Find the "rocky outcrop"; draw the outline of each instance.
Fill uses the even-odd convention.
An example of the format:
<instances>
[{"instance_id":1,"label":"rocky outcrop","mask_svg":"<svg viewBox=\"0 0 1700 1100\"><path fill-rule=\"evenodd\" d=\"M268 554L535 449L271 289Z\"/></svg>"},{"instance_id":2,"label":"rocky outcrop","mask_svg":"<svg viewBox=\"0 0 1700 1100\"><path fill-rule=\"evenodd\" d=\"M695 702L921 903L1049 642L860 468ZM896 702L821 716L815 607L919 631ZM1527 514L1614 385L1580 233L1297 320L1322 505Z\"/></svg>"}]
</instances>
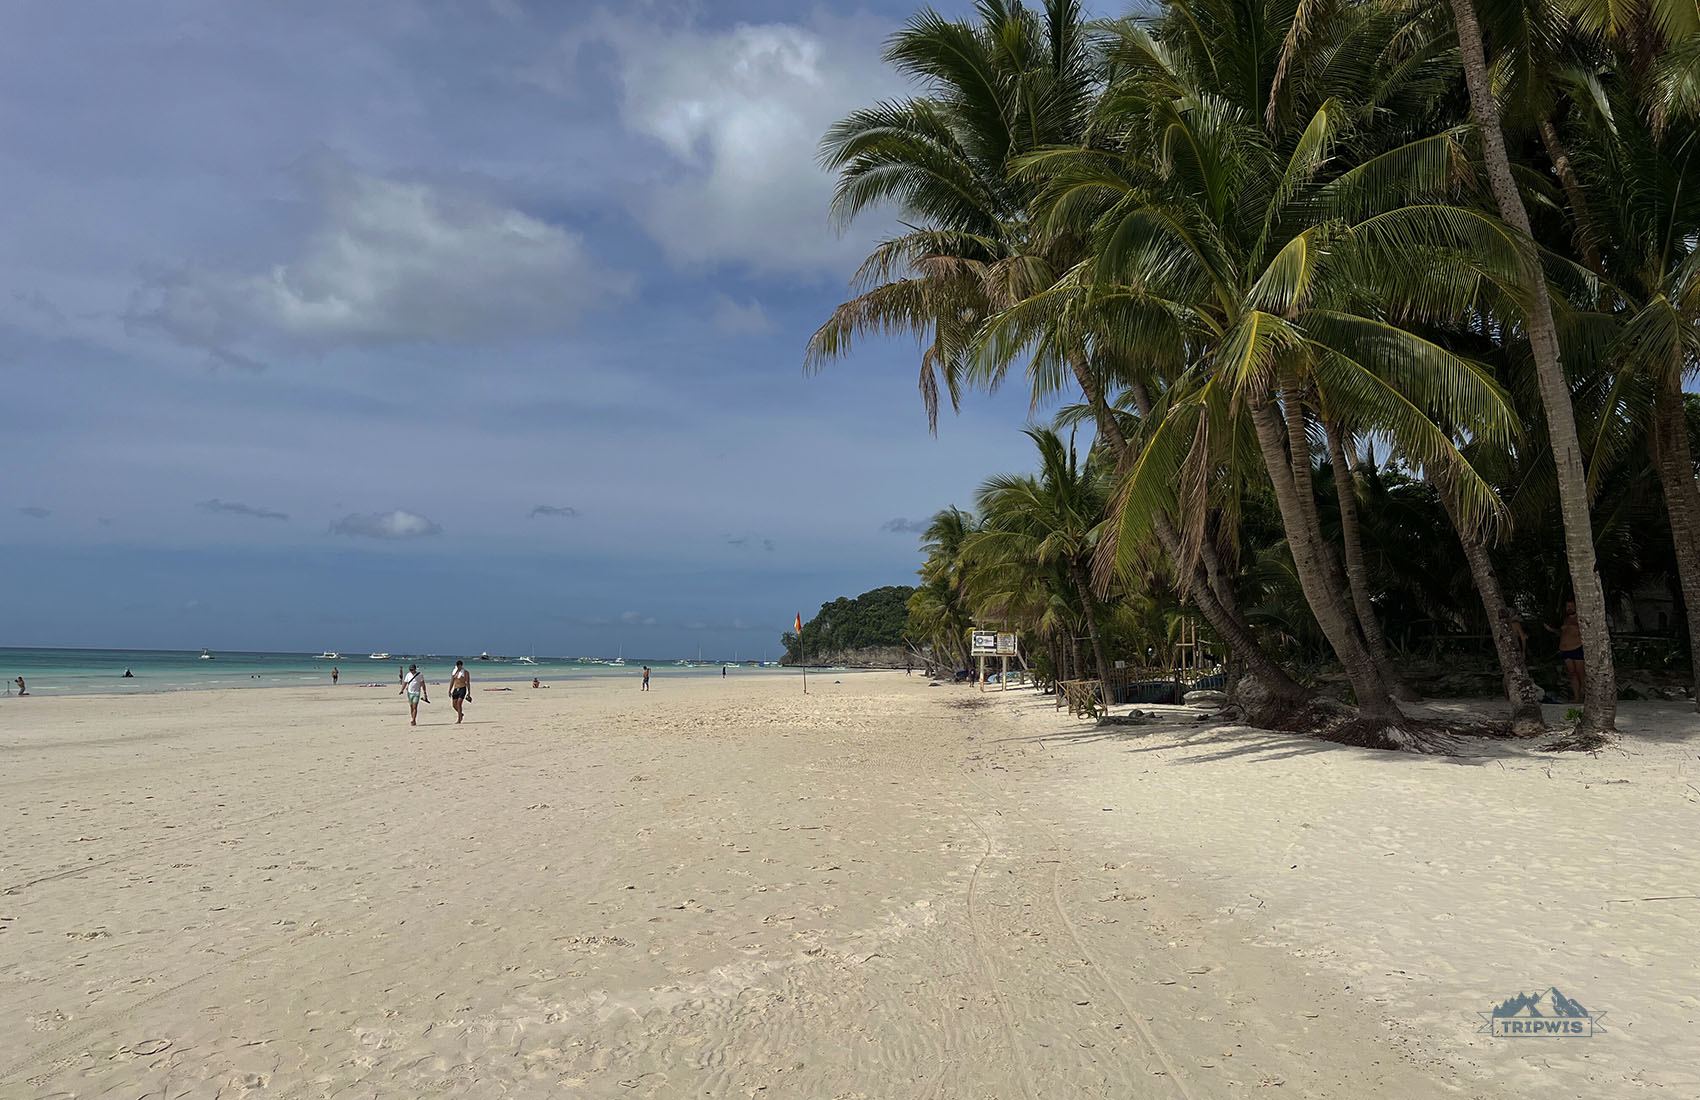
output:
<instances>
[{"instance_id":1,"label":"rocky outcrop","mask_svg":"<svg viewBox=\"0 0 1700 1100\"><path fill-rule=\"evenodd\" d=\"M806 663L810 668L819 666L876 669L904 668L916 662L905 646L875 646L825 652L820 654L812 652L806 654ZM782 665L792 666L798 663L792 656L788 655L781 660Z\"/></svg>"}]
</instances>

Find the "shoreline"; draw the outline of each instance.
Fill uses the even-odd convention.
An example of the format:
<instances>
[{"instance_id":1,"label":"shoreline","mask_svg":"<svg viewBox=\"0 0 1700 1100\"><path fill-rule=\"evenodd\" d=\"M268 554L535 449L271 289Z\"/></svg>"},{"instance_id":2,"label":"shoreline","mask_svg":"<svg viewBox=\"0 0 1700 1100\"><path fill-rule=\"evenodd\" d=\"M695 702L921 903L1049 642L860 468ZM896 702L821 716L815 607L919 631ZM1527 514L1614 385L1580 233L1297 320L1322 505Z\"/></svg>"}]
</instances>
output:
<instances>
[{"instance_id":1,"label":"shoreline","mask_svg":"<svg viewBox=\"0 0 1700 1100\"><path fill-rule=\"evenodd\" d=\"M56 696L1 733L0 826L13 841L0 856L0 1023L22 1043L0 1058L0 1092L180 1092L357 1088L383 1095L843 1095L1258 1095L1262 1089L1322 1098L1620 1094L1632 1084L1695 1093L1696 962L1685 954L1683 903L1599 906L1641 888L1693 880L1698 857L1687 849L1699 735L1673 705L1637 704L1621 753L1541 757L1518 748L1460 760L1417 759L1207 722L1178 707L1139 727L1070 721L1030 691L982 693L889 673L799 685L776 678L679 678L645 695L619 677L585 678L579 691L491 693L457 727L445 701L409 728L404 704L382 695L311 686L263 708L243 689L158 693L120 709L103 696ZM1514 1045L1475 1034L1477 1011L1539 981L1607 1014L1605 1035L1572 1044ZM1496 837L1544 828L1551 848L1509 849ZM1584 844L1603 817L1635 850Z\"/></svg>"},{"instance_id":2,"label":"shoreline","mask_svg":"<svg viewBox=\"0 0 1700 1100\"><path fill-rule=\"evenodd\" d=\"M263 679L186 685L179 687L150 687L134 686L143 676L126 682L122 677L107 677L121 681L121 686L106 690L95 688L64 690L51 686L38 691L34 680L28 680L30 690L27 696L0 694L0 701L27 699L83 698L93 697L108 698L168 696L199 692L278 690L316 691L397 686L394 681L371 681L346 677L338 684L328 683L328 672L326 682L268 682ZM474 683L524 684L534 677L568 683L641 677L641 663L617 669L600 666L571 666L509 676L477 675ZM674 677L715 680L721 666L703 666L686 669L673 665L651 665L654 682L659 683ZM784 674L801 675L797 666L753 668L729 663L725 667L743 676L775 677ZM833 666L808 666L808 673L856 674L879 673L903 670ZM438 678L427 677L428 686L446 685L448 676L446 671ZM405 663L418 663L412 657ZM476 674L479 668L469 665Z\"/></svg>"}]
</instances>

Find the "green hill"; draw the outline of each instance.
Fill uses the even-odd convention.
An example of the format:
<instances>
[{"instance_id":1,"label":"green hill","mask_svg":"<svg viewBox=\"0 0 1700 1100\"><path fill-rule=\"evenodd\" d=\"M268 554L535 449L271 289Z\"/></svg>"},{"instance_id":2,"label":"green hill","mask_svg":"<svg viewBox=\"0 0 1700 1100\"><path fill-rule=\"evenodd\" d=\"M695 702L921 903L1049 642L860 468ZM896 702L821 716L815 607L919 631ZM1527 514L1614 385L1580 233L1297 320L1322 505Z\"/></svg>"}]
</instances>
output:
<instances>
[{"instance_id":1,"label":"green hill","mask_svg":"<svg viewBox=\"0 0 1700 1100\"><path fill-rule=\"evenodd\" d=\"M908 586L886 586L866 592L852 599L843 597L822 605L816 616L803 626L801 654L810 662L838 663L843 655L873 649L905 646L904 631L908 619L907 601L915 588ZM782 638L786 649L785 663L796 663L799 656L799 637L788 631Z\"/></svg>"}]
</instances>

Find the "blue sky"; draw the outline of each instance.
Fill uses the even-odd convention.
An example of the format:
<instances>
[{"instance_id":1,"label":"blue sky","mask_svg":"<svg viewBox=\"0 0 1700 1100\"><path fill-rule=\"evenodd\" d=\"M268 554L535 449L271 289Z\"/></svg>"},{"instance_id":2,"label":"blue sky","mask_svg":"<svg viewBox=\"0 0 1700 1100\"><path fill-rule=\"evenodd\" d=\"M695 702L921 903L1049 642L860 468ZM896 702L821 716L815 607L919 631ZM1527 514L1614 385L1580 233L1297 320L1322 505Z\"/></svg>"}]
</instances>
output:
<instances>
[{"instance_id":1,"label":"blue sky","mask_svg":"<svg viewBox=\"0 0 1700 1100\"><path fill-rule=\"evenodd\" d=\"M913 6L491 0L235 5L213 0L71 4L17 0L0 13L0 229L9 246L0 257L0 462L9 475L0 520L0 564L9 591L1 645L456 651L671 654L772 650L794 612L880 584L909 583L918 560L914 533L887 529L969 498L988 473L1026 466L1023 393L975 396L931 438L917 397L914 345L876 342L815 378L801 372L803 344L840 298L857 259L894 223L872 216L841 238L827 223L830 184L813 159L824 126L855 107L905 90L878 62L879 45Z\"/></svg>"}]
</instances>

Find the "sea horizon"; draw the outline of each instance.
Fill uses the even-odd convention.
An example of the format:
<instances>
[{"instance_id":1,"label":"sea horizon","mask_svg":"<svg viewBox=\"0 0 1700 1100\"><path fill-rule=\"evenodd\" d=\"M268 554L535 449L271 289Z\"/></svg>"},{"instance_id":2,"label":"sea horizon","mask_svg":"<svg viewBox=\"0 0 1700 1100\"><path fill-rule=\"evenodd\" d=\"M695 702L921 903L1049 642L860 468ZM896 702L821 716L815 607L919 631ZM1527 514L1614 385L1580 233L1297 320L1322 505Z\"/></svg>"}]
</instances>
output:
<instances>
[{"instance_id":1,"label":"sea horizon","mask_svg":"<svg viewBox=\"0 0 1700 1100\"><path fill-rule=\"evenodd\" d=\"M16 677L23 676L29 695L144 694L175 691L275 687L330 686L333 667L340 673L335 682L341 686L391 686L398 680L395 671L419 663L431 682L446 678L456 660L465 661L478 681L513 682L641 675L644 665L663 675L718 675L723 668L744 674L777 670L778 662L740 658L709 658L518 656L465 653L394 652L377 659L369 654L310 654L297 651L233 650L228 651L0 646L0 672L7 695L16 695Z\"/></svg>"}]
</instances>

